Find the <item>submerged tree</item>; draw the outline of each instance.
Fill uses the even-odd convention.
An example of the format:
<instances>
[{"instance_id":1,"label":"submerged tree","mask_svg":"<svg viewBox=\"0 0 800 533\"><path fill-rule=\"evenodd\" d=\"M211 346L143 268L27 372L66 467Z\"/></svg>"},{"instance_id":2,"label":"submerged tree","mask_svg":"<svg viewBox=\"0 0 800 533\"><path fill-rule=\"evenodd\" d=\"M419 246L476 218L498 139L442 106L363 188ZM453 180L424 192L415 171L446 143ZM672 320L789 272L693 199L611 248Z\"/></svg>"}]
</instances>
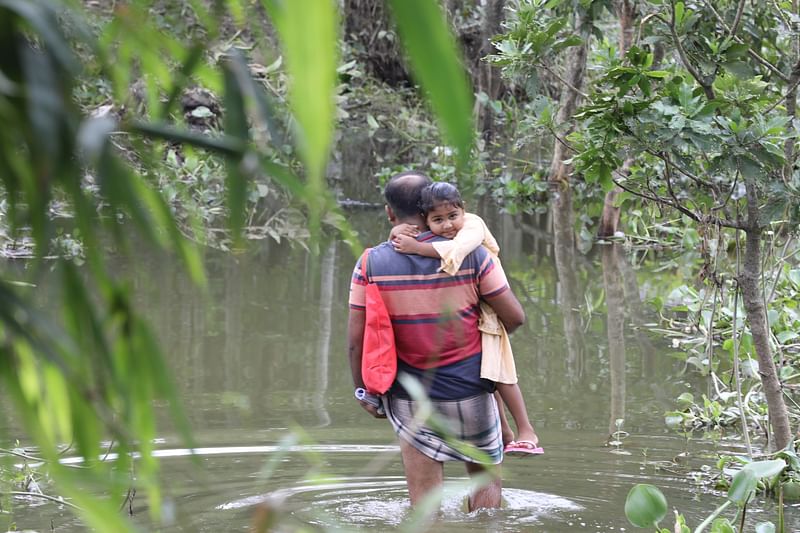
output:
<instances>
[{"instance_id":1,"label":"submerged tree","mask_svg":"<svg viewBox=\"0 0 800 533\"><path fill-rule=\"evenodd\" d=\"M642 32L625 57L613 57L603 66L598 84L578 116L584 127L569 139L576 152L576 168L588 180L622 188L626 194L676 210L706 236L704 274L711 284L720 284L725 272L719 271L710 251L723 252L726 242L737 248L743 233L743 261L735 276L737 290L741 290L768 406L773 447L783 448L792 441L787 410L773 356L762 281L762 237L767 229L790 233L797 228L800 177L797 173L794 129L796 89L800 74L792 7L767 2L745 9L743 1L737 3L677 2L643 4ZM659 69L654 69L654 47L661 44L668 50ZM629 174L615 171L626 158L633 158ZM712 240L717 232L727 233L720 250Z\"/></svg>"},{"instance_id":2,"label":"submerged tree","mask_svg":"<svg viewBox=\"0 0 800 533\"><path fill-rule=\"evenodd\" d=\"M616 229L620 203L636 201L676 211L704 237L704 279L719 287L726 274L732 275L743 297L769 411L773 445L782 449L791 441L788 415L772 352L762 280L762 238L767 228L785 234L797 228L800 178L797 173L795 141L796 99L800 76L796 4L758 3L746 8L745 2L614 1L518 0L504 35L494 43L498 51L491 59L532 91L533 101L530 108L538 125L552 134L553 156L547 179L561 185L554 193L554 233L569 239L574 225L563 214L572 210L568 185L581 182L585 190L602 186L608 193L599 233L607 235ZM743 260L737 272L723 272L712 256L741 243ZM616 27L618 40L600 30ZM592 54L590 72L585 74L588 55ZM724 235L717 247L713 234Z\"/></svg>"}]
</instances>

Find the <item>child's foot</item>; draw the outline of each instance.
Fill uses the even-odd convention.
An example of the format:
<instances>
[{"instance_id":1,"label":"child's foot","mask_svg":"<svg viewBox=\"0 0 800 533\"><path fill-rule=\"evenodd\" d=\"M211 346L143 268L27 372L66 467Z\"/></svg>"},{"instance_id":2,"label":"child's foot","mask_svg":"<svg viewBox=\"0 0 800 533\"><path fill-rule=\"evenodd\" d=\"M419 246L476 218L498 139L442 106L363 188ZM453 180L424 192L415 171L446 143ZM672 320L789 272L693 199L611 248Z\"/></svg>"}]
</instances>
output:
<instances>
[{"instance_id":1,"label":"child's foot","mask_svg":"<svg viewBox=\"0 0 800 533\"><path fill-rule=\"evenodd\" d=\"M533 447L538 447L538 437L536 433L535 433L532 428L528 430L519 430L519 434L517 437L517 442L529 442L533 444Z\"/></svg>"},{"instance_id":2,"label":"child's foot","mask_svg":"<svg viewBox=\"0 0 800 533\"><path fill-rule=\"evenodd\" d=\"M504 448L504 454L511 456L523 457L535 455L540 455L544 453L544 450L535 443L528 440L518 440L508 444Z\"/></svg>"},{"instance_id":3,"label":"child's foot","mask_svg":"<svg viewBox=\"0 0 800 533\"><path fill-rule=\"evenodd\" d=\"M512 430L506 426L501 427L502 435L503 445L506 446L515 441L514 434Z\"/></svg>"}]
</instances>

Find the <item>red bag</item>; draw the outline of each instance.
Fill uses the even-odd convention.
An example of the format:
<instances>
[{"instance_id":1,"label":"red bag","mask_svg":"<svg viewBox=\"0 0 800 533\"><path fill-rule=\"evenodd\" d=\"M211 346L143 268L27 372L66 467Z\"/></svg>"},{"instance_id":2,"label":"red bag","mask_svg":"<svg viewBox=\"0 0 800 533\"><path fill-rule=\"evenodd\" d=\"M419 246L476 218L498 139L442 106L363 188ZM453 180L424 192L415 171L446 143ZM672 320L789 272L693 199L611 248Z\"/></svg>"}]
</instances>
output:
<instances>
[{"instance_id":1,"label":"red bag","mask_svg":"<svg viewBox=\"0 0 800 533\"><path fill-rule=\"evenodd\" d=\"M366 312L362 356L362 377L367 391L372 394L383 394L390 388L395 379L397 371L397 358L394 334L390 317L380 293L377 284L370 282L368 272L368 260L369 248L362 255L361 272L367 283L366 288Z\"/></svg>"}]
</instances>

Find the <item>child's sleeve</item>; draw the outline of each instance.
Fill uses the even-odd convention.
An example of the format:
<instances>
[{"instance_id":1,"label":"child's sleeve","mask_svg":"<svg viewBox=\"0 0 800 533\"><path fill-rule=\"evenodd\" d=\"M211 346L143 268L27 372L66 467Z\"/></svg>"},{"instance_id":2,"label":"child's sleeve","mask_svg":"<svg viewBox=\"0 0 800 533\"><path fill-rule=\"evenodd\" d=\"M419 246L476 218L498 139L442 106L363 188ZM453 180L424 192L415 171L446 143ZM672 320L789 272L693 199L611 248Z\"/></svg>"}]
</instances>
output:
<instances>
[{"instance_id":1,"label":"child's sleeve","mask_svg":"<svg viewBox=\"0 0 800 533\"><path fill-rule=\"evenodd\" d=\"M476 215L469 213L465 213L464 218L464 224L462 228L452 240L432 242L432 244L441 258L441 270L451 275L455 275L458 271L464 259L473 251L483 243L485 234L485 225L482 219Z\"/></svg>"}]
</instances>

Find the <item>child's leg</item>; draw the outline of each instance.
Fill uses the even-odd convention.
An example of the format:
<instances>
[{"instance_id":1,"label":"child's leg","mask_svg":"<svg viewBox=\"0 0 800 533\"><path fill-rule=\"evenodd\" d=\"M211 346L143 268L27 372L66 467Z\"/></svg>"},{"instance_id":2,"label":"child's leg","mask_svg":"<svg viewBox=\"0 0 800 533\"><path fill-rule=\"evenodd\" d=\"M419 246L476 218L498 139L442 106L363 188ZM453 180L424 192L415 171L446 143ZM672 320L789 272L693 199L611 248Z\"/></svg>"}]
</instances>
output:
<instances>
[{"instance_id":1,"label":"child's leg","mask_svg":"<svg viewBox=\"0 0 800 533\"><path fill-rule=\"evenodd\" d=\"M515 422L517 429L517 435L516 440L523 440L538 444L538 438L528 417L523 397L520 389L517 384L513 384L497 383L497 391L507 406Z\"/></svg>"},{"instance_id":2,"label":"child's leg","mask_svg":"<svg viewBox=\"0 0 800 533\"><path fill-rule=\"evenodd\" d=\"M502 437L504 446L508 444L514 440L514 433L508 421L503 400L498 390L494 394L495 399L497 403L500 419ZM500 384L498 382L498 389Z\"/></svg>"}]
</instances>

